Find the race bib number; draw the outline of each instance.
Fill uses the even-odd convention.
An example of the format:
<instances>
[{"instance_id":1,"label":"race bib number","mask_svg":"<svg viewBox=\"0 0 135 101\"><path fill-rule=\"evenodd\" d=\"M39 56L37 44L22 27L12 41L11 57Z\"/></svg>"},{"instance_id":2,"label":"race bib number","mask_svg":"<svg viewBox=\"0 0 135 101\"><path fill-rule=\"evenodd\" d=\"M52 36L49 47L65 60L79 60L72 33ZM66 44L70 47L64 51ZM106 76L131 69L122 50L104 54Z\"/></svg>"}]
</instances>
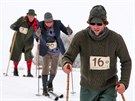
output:
<instances>
[{"instance_id":1,"label":"race bib number","mask_svg":"<svg viewBox=\"0 0 135 101\"><path fill-rule=\"evenodd\" d=\"M19 30L22 34L27 34L28 30L28 28L20 27Z\"/></svg>"},{"instance_id":2,"label":"race bib number","mask_svg":"<svg viewBox=\"0 0 135 101\"><path fill-rule=\"evenodd\" d=\"M56 41L52 43L46 43L46 45L47 45L49 49L53 49L57 48L57 42Z\"/></svg>"},{"instance_id":3,"label":"race bib number","mask_svg":"<svg viewBox=\"0 0 135 101\"><path fill-rule=\"evenodd\" d=\"M95 56L90 56L90 70L105 70L110 69L110 57L108 56L109 57Z\"/></svg>"}]
</instances>

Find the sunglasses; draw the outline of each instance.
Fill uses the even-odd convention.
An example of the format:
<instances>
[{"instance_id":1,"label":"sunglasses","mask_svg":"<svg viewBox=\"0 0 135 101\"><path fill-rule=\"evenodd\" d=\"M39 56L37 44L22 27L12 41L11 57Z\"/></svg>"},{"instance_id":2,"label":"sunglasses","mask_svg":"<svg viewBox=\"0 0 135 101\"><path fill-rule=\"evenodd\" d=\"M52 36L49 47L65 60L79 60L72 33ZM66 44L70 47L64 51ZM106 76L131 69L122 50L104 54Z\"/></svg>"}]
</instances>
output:
<instances>
[{"instance_id":1,"label":"sunglasses","mask_svg":"<svg viewBox=\"0 0 135 101\"><path fill-rule=\"evenodd\" d=\"M90 25L92 25L95 26L93 25L101 26L104 24L102 23L90 23Z\"/></svg>"}]
</instances>

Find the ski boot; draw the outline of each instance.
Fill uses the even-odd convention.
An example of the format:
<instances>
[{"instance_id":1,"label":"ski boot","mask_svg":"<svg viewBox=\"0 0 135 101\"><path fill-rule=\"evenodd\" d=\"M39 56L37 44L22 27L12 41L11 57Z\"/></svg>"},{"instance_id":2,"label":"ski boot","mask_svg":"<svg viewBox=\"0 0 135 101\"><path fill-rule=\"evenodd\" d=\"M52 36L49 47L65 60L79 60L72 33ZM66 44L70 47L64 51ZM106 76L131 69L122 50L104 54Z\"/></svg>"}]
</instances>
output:
<instances>
[{"instance_id":1,"label":"ski boot","mask_svg":"<svg viewBox=\"0 0 135 101\"><path fill-rule=\"evenodd\" d=\"M49 96L47 89L43 89L43 95L45 96Z\"/></svg>"},{"instance_id":2,"label":"ski boot","mask_svg":"<svg viewBox=\"0 0 135 101\"><path fill-rule=\"evenodd\" d=\"M33 76L30 71L29 69L28 72L27 77L33 77Z\"/></svg>"},{"instance_id":3,"label":"ski boot","mask_svg":"<svg viewBox=\"0 0 135 101\"><path fill-rule=\"evenodd\" d=\"M47 88L47 85L48 75L42 75L42 79L43 87L43 95L48 96L49 96Z\"/></svg>"},{"instance_id":4,"label":"ski boot","mask_svg":"<svg viewBox=\"0 0 135 101\"><path fill-rule=\"evenodd\" d=\"M15 76L19 76L18 73L18 69L16 68L14 68L14 73L13 71L14 75Z\"/></svg>"},{"instance_id":5,"label":"ski boot","mask_svg":"<svg viewBox=\"0 0 135 101\"><path fill-rule=\"evenodd\" d=\"M53 86L52 82L49 82L48 85L48 92L52 92L53 90Z\"/></svg>"}]
</instances>

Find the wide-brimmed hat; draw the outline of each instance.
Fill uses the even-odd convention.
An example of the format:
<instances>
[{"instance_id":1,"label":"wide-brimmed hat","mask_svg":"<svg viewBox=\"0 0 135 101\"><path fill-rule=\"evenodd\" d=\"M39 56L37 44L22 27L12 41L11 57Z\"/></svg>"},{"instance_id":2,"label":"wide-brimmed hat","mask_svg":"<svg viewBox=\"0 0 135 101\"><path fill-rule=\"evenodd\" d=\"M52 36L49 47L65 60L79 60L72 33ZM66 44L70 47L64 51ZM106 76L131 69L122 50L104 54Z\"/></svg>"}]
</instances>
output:
<instances>
[{"instance_id":1,"label":"wide-brimmed hat","mask_svg":"<svg viewBox=\"0 0 135 101\"><path fill-rule=\"evenodd\" d=\"M49 22L53 21L53 17L51 13L50 12L46 12L44 15L44 20L45 22Z\"/></svg>"},{"instance_id":2,"label":"wide-brimmed hat","mask_svg":"<svg viewBox=\"0 0 135 101\"><path fill-rule=\"evenodd\" d=\"M32 9L29 9L28 13L26 14L29 15L35 16L38 15L34 13L36 12Z\"/></svg>"}]
</instances>

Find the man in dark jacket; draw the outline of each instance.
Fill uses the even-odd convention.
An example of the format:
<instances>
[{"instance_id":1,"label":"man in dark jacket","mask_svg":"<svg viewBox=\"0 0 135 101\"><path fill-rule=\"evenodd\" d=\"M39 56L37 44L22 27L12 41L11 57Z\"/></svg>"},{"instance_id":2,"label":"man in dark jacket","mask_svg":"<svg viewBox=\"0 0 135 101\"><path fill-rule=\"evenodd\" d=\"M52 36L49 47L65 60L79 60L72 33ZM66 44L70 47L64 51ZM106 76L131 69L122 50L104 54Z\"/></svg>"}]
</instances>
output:
<instances>
[{"instance_id":1,"label":"man in dark jacket","mask_svg":"<svg viewBox=\"0 0 135 101\"><path fill-rule=\"evenodd\" d=\"M20 17L17 21L10 26L10 28L16 31L16 38L14 39L15 41L12 53L11 54L11 60L13 60L14 66L14 76L18 76L19 75L18 72L18 64L21 58L21 54L24 53L26 62L27 64L27 76L29 77L33 77L32 73L31 75L31 70L32 60L33 56L31 52L33 47L34 37L33 39L33 34L37 29L37 25L38 21L35 17L36 15L34 10L33 9L29 9L29 10L26 16L24 16Z\"/></svg>"},{"instance_id":2,"label":"man in dark jacket","mask_svg":"<svg viewBox=\"0 0 135 101\"><path fill-rule=\"evenodd\" d=\"M72 65L78 53L80 53L81 67L80 69L81 73L81 83L80 81L81 86L80 95L80 101L116 101L117 93L123 94L126 89L128 88L131 71L131 59L128 52L126 45L121 35L111 30L106 27L108 23L106 15L106 11L104 7L101 5L95 5L90 12L90 15L88 21L89 27L77 33L74 37L70 46L68 50L65 54L62 60L63 68L64 72L66 73L70 73L72 69ZM117 71L117 58L119 58L121 63L121 76L118 80Z\"/></svg>"},{"instance_id":3,"label":"man in dark jacket","mask_svg":"<svg viewBox=\"0 0 135 101\"><path fill-rule=\"evenodd\" d=\"M52 91L53 89L53 80L56 75L58 62L59 58L59 53L64 54L65 50L62 40L60 37L60 31L61 31L67 35L68 35L72 34L72 30L68 27L65 27L60 20L53 20L53 17L51 13L50 12L46 12L48 13L45 13L44 17L44 21L39 22L39 27L36 33L36 35L37 41L39 37L40 39L40 47L39 52L40 54L43 58L43 66L42 75L43 91L43 95L48 96L48 91ZM50 69L49 67L50 65Z\"/></svg>"}]
</instances>

